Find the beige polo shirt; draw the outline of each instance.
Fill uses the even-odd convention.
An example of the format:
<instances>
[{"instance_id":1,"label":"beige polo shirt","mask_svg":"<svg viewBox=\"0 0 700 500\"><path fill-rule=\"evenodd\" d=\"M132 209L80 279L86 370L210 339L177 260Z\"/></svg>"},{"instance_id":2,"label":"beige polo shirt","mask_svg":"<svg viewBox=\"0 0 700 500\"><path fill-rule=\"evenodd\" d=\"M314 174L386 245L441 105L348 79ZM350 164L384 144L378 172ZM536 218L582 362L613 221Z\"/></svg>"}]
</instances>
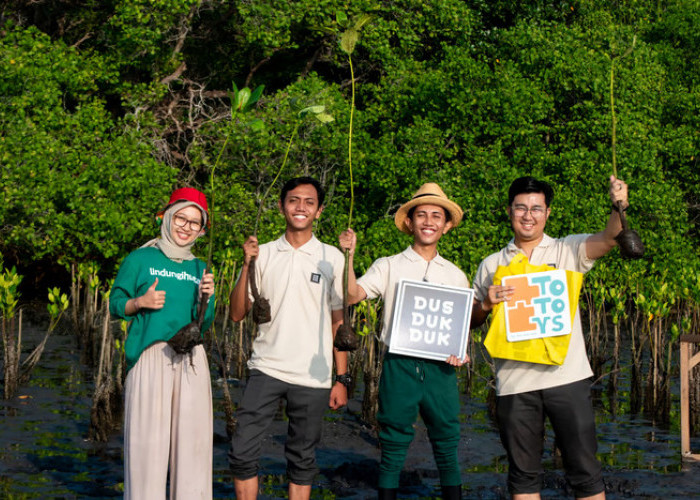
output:
<instances>
[{"instance_id":1,"label":"beige polo shirt","mask_svg":"<svg viewBox=\"0 0 700 500\"><path fill-rule=\"evenodd\" d=\"M259 325L257 338L253 341L253 352L247 366L288 383L316 388L329 388L332 382L333 342L331 311L342 309L342 292L344 256L337 248L320 242L315 236L300 248L294 249L283 236L277 240L261 245L255 268L260 295L270 301L272 319L268 323Z\"/></svg>"},{"instance_id":2,"label":"beige polo shirt","mask_svg":"<svg viewBox=\"0 0 700 500\"><path fill-rule=\"evenodd\" d=\"M368 298L373 299L381 296L384 300L383 326L381 340L388 346L390 339L392 321L395 295L398 283L401 279L408 279L465 288L469 287L469 283L465 274L455 265L438 255L428 262L409 246L403 253L377 259L363 276L356 281L366 293Z\"/></svg>"},{"instance_id":3,"label":"beige polo shirt","mask_svg":"<svg viewBox=\"0 0 700 500\"><path fill-rule=\"evenodd\" d=\"M584 379L593 375L586 352L580 317L580 310L577 306L568 352L563 364L558 366L499 359L494 360L496 368L497 395L502 396L555 387ZM585 243L590 234L578 234L559 239L551 238L545 234L538 246L533 250L530 262L535 265L547 264L556 268L584 273L593 268L594 260L587 258ZM475 276L473 285L477 300L483 301L487 294L498 266L507 266L510 262L521 250L512 241L500 251L490 255L481 262Z\"/></svg>"}]
</instances>

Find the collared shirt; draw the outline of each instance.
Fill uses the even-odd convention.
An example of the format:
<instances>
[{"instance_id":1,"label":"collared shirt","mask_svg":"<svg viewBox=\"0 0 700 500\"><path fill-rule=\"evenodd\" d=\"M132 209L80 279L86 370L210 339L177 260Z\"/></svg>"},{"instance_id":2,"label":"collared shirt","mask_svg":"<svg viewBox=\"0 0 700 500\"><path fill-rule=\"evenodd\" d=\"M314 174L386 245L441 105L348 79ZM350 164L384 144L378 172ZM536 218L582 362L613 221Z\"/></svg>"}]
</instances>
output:
<instances>
[{"instance_id":1,"label":"collared shirt","mask_svg":"<svg viewBox=\"0 0 700 500\"><path fill-rule=\"evenodd\" d=\"M253 344L253 352L248 363L249 368L259 370L268 375L288 383L317 388L330 388L333 359L332 311L342 309L342 292L344 256L336 247L321 243L314 235L307 243L296 249L283 236L277 240L261 245L255 266L256 278L261 296L269 300L271 308L271 322L259 325L258 335Z\"/></svg>"},{"instance_id":2,"label":"collared shirt","mask_svg":"<svg viewBox=\"0 0 700 500\"><path fill-rule=\"evenodd\" d=\"M410 247L401 253L377 259L363 276L357 280L358 285L365 291L369 300L381 296L384 300L383 328L381 339L387 346L390 340L394 301L398 282L402 279L407 279L466 288L469 284L467 277L457 266L437 254L432 260L427 261Z\"/></svg>"},{"instance_id":3,"label":"collared shirt","mask_svg":"<svg viewBox=\"0 0 700 500\"><path fill-rule=\"evenodd\" d=\"M502 396L550 388L582 380L593 375L587 356L581 324L579 308L577 306L567 356L563 364L559 366L495 359L497 390L497 394ZM545 234L542 240L533 251L529 262L535 265L546 264L556 268L584 273L592 268L595 261L587 257L585 244L590 234L575 234L557 240ZM511 240L508 245L501 250L485 258L478 267L473 284L477 300L483 301L487 294L498 266L507 266L514 256L523 251Z\"/></svg>"}]
</instances>

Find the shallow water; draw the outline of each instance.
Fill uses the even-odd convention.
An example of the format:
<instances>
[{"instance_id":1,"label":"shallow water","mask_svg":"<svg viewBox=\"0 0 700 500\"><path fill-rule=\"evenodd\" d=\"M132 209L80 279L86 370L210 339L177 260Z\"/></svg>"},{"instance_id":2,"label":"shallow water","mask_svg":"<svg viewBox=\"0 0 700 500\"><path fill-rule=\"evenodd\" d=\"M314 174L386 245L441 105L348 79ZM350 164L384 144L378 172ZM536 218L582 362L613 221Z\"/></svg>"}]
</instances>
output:
<instances>
[{"instance_id":1,"label":"shallow water","mask_svg":"<svg viewBox=\"0 0 700 500\"><path fill-rule=\"evenodd\" d=\"M28 385L21 387L16 397L0 406L2 421L0 433L0 498L112 498L121 496L123 475L121 434L117 431L107 444L87 442L92 385L84 369L72 335L55 335L50 339L41 361ZM612 419L603 397L597 407L599 449L609 498L679 498L700 497L700 466L681 464L679 430L672 425L672 430L658 428L642 418L622 414ZM313 498L374 498L379 455L374 434L358 420L361 393L357 392L344 411L326 413L323 441L317 453L321 473L313 489ZM464 397L460 451L466 498L491 499L506 498L505 474L506 458L482 397ZM401 497L432 498L438 495L438 480L424 426L418 423L402 480ZM281 417L273 423L265 439L261 464L264 475L261 482L265 498L285 498L283 442L287 426ZM219 399L220 387L214 381L215 403L214 494L216 498L233 498L234 492L226 459L228 447ZM542 498L572 497L552 455L553 434L548 430L544 461L547 470ZM25 345L34 346L39 332L30 328L25 333ZM240 401L242 387L235 382L231 392L235 402ZM700 438L692 441L694 452L700 450ZM679 411L676 390L672 411Z\"/></svg>"}]
</instances>

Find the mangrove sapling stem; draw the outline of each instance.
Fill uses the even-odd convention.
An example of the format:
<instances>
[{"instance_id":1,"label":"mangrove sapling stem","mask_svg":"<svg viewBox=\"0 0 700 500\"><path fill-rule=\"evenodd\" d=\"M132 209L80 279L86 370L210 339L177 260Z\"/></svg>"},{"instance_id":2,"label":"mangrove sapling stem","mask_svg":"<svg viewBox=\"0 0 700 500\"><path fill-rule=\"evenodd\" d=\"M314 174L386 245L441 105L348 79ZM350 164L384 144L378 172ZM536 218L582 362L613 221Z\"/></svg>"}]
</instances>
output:
<instances>
[{"instance_id":1,"label":"mangrove sapling stem","mask_svg":"<svg viewBox=\"0 0 700 500\"><path fill-rule=\"evenodd\" d=\"M629 229L626 218L625 211L622 206L622 202L618 201L616 206L622 226L622 230L615 238L620 248L621 253L624 257L632 259L637 259L642 257L644 253L644 246L639 235L636 231ZM611 147L613 175L617 178L617 163L616 154L617 150L616 127L616 120L614 98L614 69L616 57L614 53L610 57L611 62L610 71L610 98L612 129ZM632 52L636 43L636 34L633 38L632 44L626 52L618 58L623 58Z\"/></svg>"},{"instance_id":2,"label":"mangrove sapling stem","mask_svg":"<svg viewBox=\"0 0 700 500\"><path fill-rule=\"evenodd\" d=\"M76 275L76 265L73 261L71 264L71 292L72 316L74 328L77 330L79 329L79 324L78 313L80 304L79 287L79 283L78 278Z\"/></svg>"},{"instance_id":3,"label":"mangrove sapling stem","mask_svg":"<svg viewBox=\"0 0 700 500\"><path fill-rule=\"evenodd\" d=\"M244 373L243 360L243 356L244 348L243 344L244 340L244 336L243 321L238 323L238 347L236 363L236 370L237 378L241 379Z\"/></svg>"},{"instance_id":4,"label":"mangrove sapling stem","mask_svg":"<svg viewBox=\"0 0 700 500\"><path fill-rule=\"evenodd\" d=\"M107 337L109 329L109 320L110 316L107 307L107 312L103 320L102 338L101 342L99 360L98 365L97 376L95 384L95 387L100 387L105 369L104 368L104 364L106 355L106 351Z\"/></svg>"},{"instance_id":5,"label":"mangrove sapling stem","mask_svg":"<svg viewBox=\"0 0 700 500\"><path fill-rule=\"evenodd\" d=\"M252 295L254 300L253 309L253 313L254 321L259 324L263 324L271 321L271 315L269 302L264 298L260 296L255 277L255 267L256 257L250 259L248 266L248 277ZM257 237L258 228L265 200L279 177L287 162L292 143L301 121L297 120L290 136L282 163L277 173L270 184L265 191L259 203L253 232L253 236Z\"/></svg>"},{"instance_id":6,"label":"mangrove sapling stem","mask_svg":"<svg viewBox=\"0 0 700 500\"><path fill-rule=\"evenodd\" d=\"M110 315L106 300L102 309L102 335L96 376L95 389L90 414L89 439L98 442L106 442L109 438L112 431L117 425L117 421L121 412L122 388L118 381L120 377L113 377L111 369L116 348L110 330Z\"/></svg>"},{"instance_id":7,"label":"mangrove sapling stem","mask_svg":"<svg viewBox=\"0 0 700 500\"><path fill-rule=\"evenodd\" d=\"M352 220L354 205L354 185L353 178L352 155L353 124L355 104L355 80L351 54L348 54L348 58L351 75L351 102L348 139L348 160L349 170L350 192L350 204L348 218L348 227L352 227ZM345 289L347 294L347 284Z\"/></svg>"},{"instance_id":8,"label":"mangrove sapling stem","mask_svg":"<svg viewBox=\"0 0 700 500\"><path fill-rule=\"evenodd\" d=\"M348 135L348 161L350 188L350 202L347 227L351 229L354 204L354 189L352 159L352 147L355 100L355 78L351 55L359 38L359 31L369 20L369 16L363 16L354 26L346 30L341 37L340 45L342 50L347 54L351 77L351 100ZM350 256L347 248L344 253L345 260L343 278L343 322L337 330L334 340L334 346L341 351L353 351L357 349L360 343L357 335L352 328L349 315L348 292Z\"/></svg>"},{"instance_id":9,"label":"mangrove sapling stem","mask_svg":"<svg viewBox=\"0 0 700 500\"><path fill-rule=\"evenodd\" d=\"M16 365L17 375L19 375L19 365L21 354L22 335L23 317L23 310L24 309L20 308L18 318L18 331L16 347L15 359Z\"/></svg>"},{"instance_id":10,"label":"mangrove sapling stem","mask_svg":"<svg viewBox=\"0 0 700 500\"><path fill-rule=\"evenodd\" d=\"M289 154L293 141L301 122L297 120L291 134L286 147L283 161L272 182L269 184L260 200L257 212L253 233L254 236L257 236L260 220L265 201L271 190L280 176L288 160Z\"/></svg>"},{"instance_id":11,"label":"mangrove sapling stem","mask_svg":"<svg viewBox=\"0 0 700 500\"><path fill-rule=\"evenodd\" d=\"M296 121L288 142L282 164L272 182L265 191L259 203L253 234L256 238L260 219L266 198L282 172L288 160L289 154L293 140L302 121L305 116L310 113L314 115L321 123L328 123L334 119L325 112L325 106L319 105L312 105L304 108L298 111ZM266 298L260 297L255 280L255 258L251 258L248 267L248 280L254 300L252 313L254 321L259 324L268 323L271 319L270 305Z\"/></svg>"},{"instance_id":12,"label":"mangrove sapling stem","mask_svg":"<svg viewBox=\"0 0 700 500\"><path fill-rule=\"evenodd\" d=\"M215 218L215 172L226 149L233 132L233 127L238 112L245 112L252 108L261 97L264 86L259 86L252 92L246 87L239 91L237 87L233 82L233 92L231 96L231 119L225 139L210 173L210 199L211 203L210 220L210 236L206 267L211 273L212 267L212 259L214 240ZM223 377L222 389L224 398L224 406L226 417L226 428L230 438L235 427L235 421L233 404L228 385L228 378L225 358L216 334L215 317L211 331L214 344L219 353ZM197 329L200 335L209 300L208 294L202 294L198 308ZM253 120L250 125L254 127L261 122ZM225 320L224 322L224 333L225 331Z\"/></svg>"}]
</instances>

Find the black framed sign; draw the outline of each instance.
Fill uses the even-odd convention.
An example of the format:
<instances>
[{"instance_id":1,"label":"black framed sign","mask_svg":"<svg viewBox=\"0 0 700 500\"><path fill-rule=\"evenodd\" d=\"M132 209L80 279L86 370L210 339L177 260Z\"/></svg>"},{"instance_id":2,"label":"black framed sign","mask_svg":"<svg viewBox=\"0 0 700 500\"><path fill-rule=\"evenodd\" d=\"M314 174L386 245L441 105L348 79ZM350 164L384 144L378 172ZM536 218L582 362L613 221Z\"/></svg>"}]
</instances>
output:
<instances>
[{"instance_id":1,"label":"black framed sign","mask_svg":"<svg viewBox=\"0 0 700 500\"><path fill-rule=\"evenodd\" d=\"M394 307L389 352L410 356L443 361L453 354L462 360L466 353L474 293L473 289L463 288L411 280L402 280L398 283Z\"/></svg>"}]
</instances>

